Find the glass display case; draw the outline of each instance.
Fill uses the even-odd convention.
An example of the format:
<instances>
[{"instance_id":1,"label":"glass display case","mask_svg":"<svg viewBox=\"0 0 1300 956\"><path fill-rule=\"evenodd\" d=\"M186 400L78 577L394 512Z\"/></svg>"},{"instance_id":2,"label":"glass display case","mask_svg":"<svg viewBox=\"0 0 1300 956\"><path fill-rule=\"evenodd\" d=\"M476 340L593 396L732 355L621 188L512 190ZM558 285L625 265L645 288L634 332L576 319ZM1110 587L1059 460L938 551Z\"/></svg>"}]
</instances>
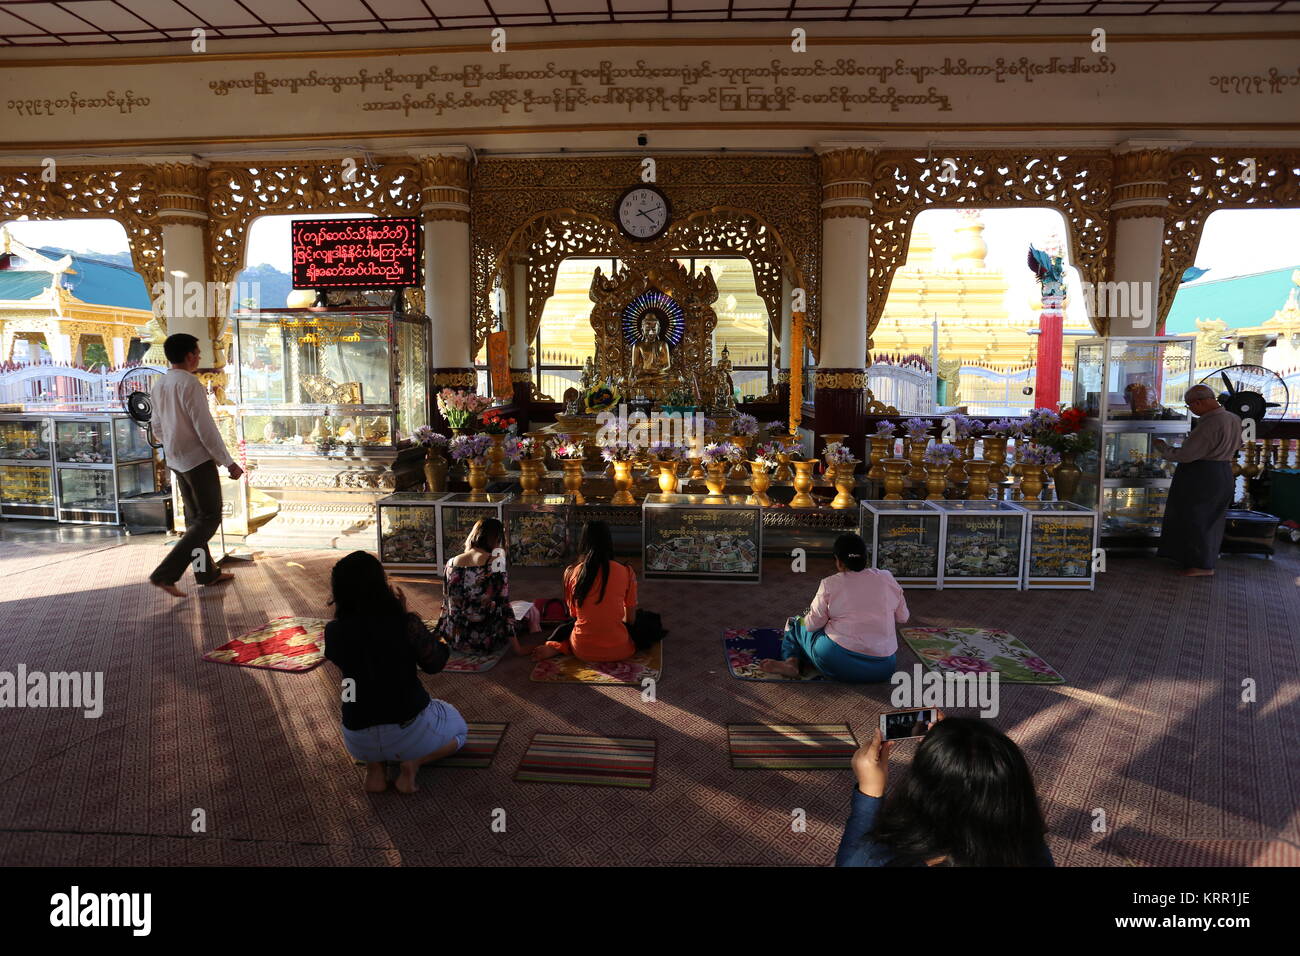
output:
<instances>
[{"instance_id":1,"label":"glass display case","mask_svg":"<svg viewBox=\"0 0 1300 956\"><path fill-rule=\"evenodd\" d=\"M439 567L436 503L447 497L446 493L401 492L383 498L376 502L376 518L379 558L385 569L436 574Z\"/></svg>"},{"instance_id":2,"label":"glass display case","mask_svg":"<svg viewBox=\"0 0 1300 956\"><path fill-rule=\"evenodd\" d=\"M485 517L502 519L504 505L515 497L511 494L493 494L454 493L443 496L436 504L438 528L438 564L433 573L440 576L447 561L464 550L464 542L476 522Z\"/></svg>"},{"instance_id":3,"label":"glass display case","mask_svg":"<svg viewBox=\"0 0 1300 956\"><path fill-rule=\"evenodd\" d=\"M941 588L1020 588L1026 512L1009 502L994 500L935 500L926 503L941 513L942 563Z\"/></svg>"},{"instance_id":4,"label":"glass display case","mask_svg":"<svg viewBox=\"0 0 1300 956\"><path fill-rule=\"evenodd\" d=\"M61 521L77 523L118 523L117 510L117 494L114 479L114 468L92 468L59 466L57 470L58 479L59 516Z\"/></svg>"},{"instance_id":5,"label":"glass display case","mask_svg":"<svg viewBox=\"0 0 1300 956\"><path fill-rule=\"evenodd\" d=\"M642 510L644 579L671 579L720 582L759 583L761 579L762 533L762 510L760 506L745 504L745 496L718 496L671 494L650 494L644 500Z\"/></svg>"},{"instance_id":6,"label":"glass display case","mask_svg":"<svg viewBox=\"0 0 1300 956\"><path fill-rule=\"evenodd\" d=\"M15 415L0 418L0 516L57 520L53 465L53 422L48 418Z\"/></svg>"},{"instance_id":7,"label":"glass display case","mask_svg":"<svg viewBox=\"0 0 1300 956\"><path fill-rule=\"evenodd\" d=\"M101 420L58 421L55 426L55 448L56 460L61 463L92 464L111 464L113 460L112 438L112 422L106 418Z\"/></svg>"},{"instance_id":8,"label":"glass display case","mask_svg":"<svg viewBox=\"0 0 1300 956\"><path fill-rule=\"evenodd\" d=\"M1096 512L1070 502L1025 500L1014 505L1027 513L1023 585L1027 589L1093 589L1095 585Z\"/></svg>"},{"instance_id":9,"label":"glass display case","mask_svg":"<svg viewBox=\"0 0 1300 956\"><path fill-rule=\"evenodd\" d=\"M515 502L506 506L506 531L510 566L558 567L567 565L573 549L572 535L574 500L573 495L546 495L537 503Z\"/></svg>"},{"instance_id":10,"label":"glass display case","mask_svg":"<svg viewBox=\"0 0 1300 956\"><path fill-rule=\"evenodd\" d=\"M940 579L941 513L922 500L864 500L860 502L860 534L870 550L870 567L888 570L903 587L938 588Z\"/></svg>"},{"instance_id":11,"label":"glass display case","mask_svg":"<svg viewBox=\"0 0 1300 956\"><path fill-rule=\"evenodd\" d=\"M269 451L277 455L315 454L348 448L392 448L400 437L408 437L417 426L428 423L430 414L428 389L429 323L425 315L394 314L379 309L338 312L303 310L237 313L233 318L238 380L236 391L242 438L251 451Z\"/></svg>"},{"instance_id":12,"label":"glass display case","mask_svg":"<svg viewBox=\"0 0 1300 956\"><path fill-rule=\"evenodd\" d=\"M1112 546L1146 545L1159 530L1165 496L1175 467L1155 453L1155 440L1162 439L1177 445L1191 428L1191 417L1183 397L1194 382L1195 336L1099 337L1077 342L1073 402L1087 414L1086 427L1093 435L1092 450L1081 456L1078 463L1083 473L1073 502L1099 512L1102 543Z\"/></svg>"}]
</instances>

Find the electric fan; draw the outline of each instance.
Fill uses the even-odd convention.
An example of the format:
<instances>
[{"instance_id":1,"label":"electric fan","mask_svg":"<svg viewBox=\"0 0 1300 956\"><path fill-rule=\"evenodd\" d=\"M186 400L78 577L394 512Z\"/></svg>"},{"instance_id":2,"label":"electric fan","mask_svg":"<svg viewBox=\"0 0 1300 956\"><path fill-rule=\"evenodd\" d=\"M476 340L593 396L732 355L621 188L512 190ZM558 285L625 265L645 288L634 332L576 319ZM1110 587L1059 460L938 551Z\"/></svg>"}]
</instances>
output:
<instances>
[{"instance_id":1,"label":"electric fan","mask_svg":"<svg viewBox=\"0 0 1300 956\"><path fill-rule=\"evenodd\" d=\"M1275 371L1256 365L1235 365L1216 370L1202 379L1200 383L1218 391L1219 404L1243 419L1252 419L1256 424L1285 418L1289 403L1289 394L1284 381Z\"/></svg>"},{"instance_id":2,"label":"electric fan","mask_svg":"<svg viewBox=\"0 0 1300 956\"><path fill-rule=\"evenodd\" d=\"M162 447L162 443L156 441L153 435L151 426L152 414L152 407L150 398L147 393L139 391L132 391L124 401L124 407L126 412L136 424L143 428L150 446L157 449Z\"/></svg>"}]
</instances>

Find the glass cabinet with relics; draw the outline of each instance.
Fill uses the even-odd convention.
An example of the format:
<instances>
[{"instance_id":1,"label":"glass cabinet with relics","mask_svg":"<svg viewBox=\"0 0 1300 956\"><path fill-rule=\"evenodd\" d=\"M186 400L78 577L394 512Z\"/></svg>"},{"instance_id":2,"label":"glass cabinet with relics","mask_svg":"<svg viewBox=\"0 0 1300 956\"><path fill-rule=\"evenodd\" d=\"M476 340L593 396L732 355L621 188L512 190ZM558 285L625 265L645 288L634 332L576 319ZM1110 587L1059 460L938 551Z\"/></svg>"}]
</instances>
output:
<instances>
[{"instance_id":1,"label":"glass cabinet with relics","mask_svg":"<svg viewBox=\"0 0 1300 956\"><path fill-rule=\"evenodd\" d=\"M643 578L746 583L761 583L763 516L761 506L747 504L744 496L719 496L688 494L650 494L645 497L642 508Z\"/></svg>"},{"instance_id":2,"label":"glass cabinet with relics","mask_svg":"<svg viewBox=\"0 0 1300 956\"><path fill-rule=\"evenodd\" d=\"M156 489L154 453L141 428L125 415L105 413L98 415L79 415L56 414L52 416L56 478L55 483L59 520L72 523L120 523L119 500L153 493Z\"/></svg>"},{"instance_id":3,"label":"glass cabinet with relics","mask_svg":"<svg viewBox=\"0 0 1300 956\"><path fill-rule=\"evenodd\" d=\"M376 502L379 559L386 569L413 573L436 574L439 568L437 517L437 503L447 497L447 493L400 492L385 497Z\"/></svg>"},{"instance_id":4,"label":"glass cabinet with relics","mask_svg":"<svg viewBox=\"0 0 1300 956\"><path fill-rule=\"evenodd\" d=\"M941 512L922 500L862 500L860 504L861 535L870 550L870 567L889 571L902 587L937 588L940 580L941 526Z\"/></svg>"},{"instance_id":5,"label":"glass cabinet with relics","mask_svg":"<svg viewBox=\"0 0 1300 956\"><path fill-rule=\"evenodd\" d=\"M58 518L54 484L53 451L53 420L47 417L15 414L0 416L0 514L7 517L54 520Z\"/></svg>"},{"instance_id":6,"label":"glass cabinet with relics","mask_svg":"<svg viewBox=\"0 0 1300 956\"><path fill-rule=\"evenodd\" d=\"M1154 443L1162 439L1177 446L1190 430L1191 416L1183 396L1195 382L1195 336L1096 337L1079 341L1075 348L1074 404L1086 412L1086 429L1093 435L1092 449L1078 458L1082 474L1073 502L1099 513L1101 543L1110 546L1149 546L1158 534L1174 465L1160 456Z\"/></svg>"},{"instance_id":7,"label":"glass cabinet with relics","mask_svg":"<svg viewBox=\"0 0 1300 956\"><path fill-rule=\"evenodd\" d=\"M505 520L509 563L511 567L559 567L567 565L574 547L573 536L573 516L575 501L574 495L545 495L537 503L513 502L505 507Z\"/></svg>"},{"instance_id":8,"label":"glass cabinet with relics","mask_svg":"<svg viewBox=\"0 0 1300 956\"><path fill-rule=\"evenodd\" d=\"M238 312L233 318L240 436L251 454L347 456L366 449L391 450L398 440L429 421L429 321L424 315L396 314L379 309L333 312L298 309L275 312Z\"/></svg>"},{"instance_id":9,"label":"glass cabinet with relics","mask_svg":"<svg viewBox=\"0 0 1300 956\"><path fill-rule=\"evenodd\" d=\"M438 565L434 573L441 575L448 560L463 552L465 541L476 522L482 518L492 517L502 521L504 505L515 497L511 494L483 493L452 493L444 495L437 503L438 541Z\"/></svg>"},{"instance_id":10,"label":"glass cabinet with relics","mask_svg":"<svg viewBox=\"0 0 1300 956\"><path fill-rule=\"evenodd\" d=\"M1027 514L1023 582L1025 589L1093 589L1095 585L1096 512L1071 502L1025 500L1013 503Z\"/></svg>"},{"instance_id":11,"label":"glass cabinet with relics","mask_svg":"<svg viewBox=\"0 0 1300 956\"><path fill-rule=\"evenodd\" d=\"M935 500L926 502L941 513L942 567L940 588L1020 588L1026 513L1009 502L994 500Z\"/></svg>"}]
</instances>

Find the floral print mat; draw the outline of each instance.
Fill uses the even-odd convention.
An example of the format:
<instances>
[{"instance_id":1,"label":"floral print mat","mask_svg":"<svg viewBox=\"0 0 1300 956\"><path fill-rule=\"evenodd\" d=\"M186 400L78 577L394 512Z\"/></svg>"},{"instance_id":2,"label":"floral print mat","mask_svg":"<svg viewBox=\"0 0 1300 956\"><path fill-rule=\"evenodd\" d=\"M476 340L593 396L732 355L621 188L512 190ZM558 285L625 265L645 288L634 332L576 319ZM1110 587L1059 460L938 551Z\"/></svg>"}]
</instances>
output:
<instances>
[{"instance_id":1,"label":"floral print mat","mask_svg":"<svg viewBox=\"0 0 1300 956\"><path fill-rule=\"evenodd\" d=\"M724 631L723 642L730 674L737 679L753 681L830 681L827 677L807 663L803 664L800 676L795 678L763 671L758 663L764 659L780 659L780 652L783 636L783 630L771 628L729 628Z\"/></svg>"},{"instance_id":2,"label":"floral print mat","mask_svg":"<svg viewBox=\"0 0 1300 956\"><path fill-rule=\"evenodd\" d=\"M905 627L900 629L901 637L931 670L959 673L999 673L1000 682L1047 684L1065 683L1065 678L1020 640L1006 632L997 629L974 627Z\"/></svg>"},{"instance_id":3,"label":"floral print mat","mask_svg":"<svg viewBox=\"0 0 1300 956\"><path fill-rule=\"evenodd\" d=\"M636 653L633 657L618 662L585 662L567 655L557 656L540 662L534 667L530 679L537 682L574 682L641 686L645 678L659 682L663 666L663 644L659 643L649 650Z\"/></svg>"}]
</instances>

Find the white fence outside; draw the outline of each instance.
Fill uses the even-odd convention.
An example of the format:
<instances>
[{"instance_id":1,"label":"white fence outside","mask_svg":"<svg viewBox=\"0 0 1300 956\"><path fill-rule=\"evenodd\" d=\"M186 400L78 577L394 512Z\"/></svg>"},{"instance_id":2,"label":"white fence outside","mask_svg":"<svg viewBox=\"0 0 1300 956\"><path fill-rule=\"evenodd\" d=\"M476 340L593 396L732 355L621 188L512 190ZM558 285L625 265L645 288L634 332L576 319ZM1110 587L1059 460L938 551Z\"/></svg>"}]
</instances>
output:
<instances>
[{"instance_id":1,"label":"white fence outside","mask_svg":"<svg viewBox=\"0 0 1300 956\"><path fill-rule=\"evenodd\" d=\"M121 410L125 398L133 391L149 392L155 380L165 370L151 366L131 366L114 369L89 370L49 363L21 366L0 372L0 404L18 404L33 410L60 411Z\"/></svg>"},{"instance_id":2,"label":"white fence outside","mask_svg":"<svg viewBox=\"0 0 1300 956\"><path fill-rule=\"evenodd\" d=\"M870 366L867 371L868 386L876 400L898 409L900 414L911 415L930 415L935 414L934 385L931 373L915 366L878 364Z\"/></svg>"},{"instance_id":3,"label":"white fence outside","mask_svg":"<svg viewBox=\"0 0 1300 956\"><path fill-rule=\"evenodd\" d=\"M975 416L1024 417L1035 407L1035 395L1024 395L1024 388L1034 386L1037 371L1033 368L1023 369L1008 373L1000 373L983 367L963 366L960 371L959 404L967 407L968 413ZM1073 393L1073 371L1063 368L1061 373L1060 400L1069 403Z\"/></svg>"}]
</instances>

